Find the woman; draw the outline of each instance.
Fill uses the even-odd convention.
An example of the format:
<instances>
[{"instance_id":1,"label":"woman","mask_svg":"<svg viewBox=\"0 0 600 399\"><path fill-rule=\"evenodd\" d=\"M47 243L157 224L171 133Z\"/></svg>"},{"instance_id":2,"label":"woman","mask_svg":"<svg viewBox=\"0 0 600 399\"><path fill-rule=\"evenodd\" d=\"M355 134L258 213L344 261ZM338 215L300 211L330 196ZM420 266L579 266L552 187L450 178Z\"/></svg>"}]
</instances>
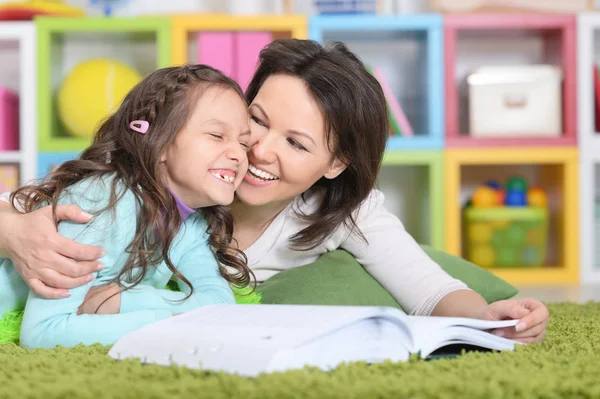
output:
<instances>
[{"instance_id":1,"label":"woman","mask_svg":"<svg viewBox=\"0 0 600 399\"><path fill-rule=\"evenodd\" d=\"M262 51L259 66L247 90L251 123L251 149L248 154L250 170L237 191L237 199L232 206L235 225L234 236L259 281L263 281L282 270L310 263L327 251L342 248L353 254L366 270L386 288L409 314L499 319L521 319L516 328L498 331L502 335L528 343L543 340L549 311L534 299L501 301L489 304L479 295L448 275L424 253L395 216L384 209L382 193L373 190L387 139L388 126L385 99L379 84L366 70L361 61L341 43L325 48L314 41L287 39L273 42ZM80 271L92 272L101 249L79 245L56 235L50 209L43 208L25 216L7 210L0 214L0 243L33 290L40 295L57 296L64 292L49 287L69 288L81 284L86 278ZM85 222L89 217L74 206L57 209L57 218ZM119 312L118 302L114 303L103 312ZM73 259L85 261L78 264Z\"/></svg>"}]
</instances>

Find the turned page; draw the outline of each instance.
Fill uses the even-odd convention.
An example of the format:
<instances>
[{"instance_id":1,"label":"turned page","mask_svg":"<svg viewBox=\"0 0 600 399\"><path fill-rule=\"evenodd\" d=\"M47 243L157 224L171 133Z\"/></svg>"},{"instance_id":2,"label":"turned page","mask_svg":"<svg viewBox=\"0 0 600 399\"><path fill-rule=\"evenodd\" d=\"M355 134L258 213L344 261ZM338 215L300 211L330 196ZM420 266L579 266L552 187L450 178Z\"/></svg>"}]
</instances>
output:
<instances>
[{"instance_id":1,"label":"turned page","mask_svg":"<svg viewBox=\"0 0 600 399\"><path fill-rule=\"evenodd\" d=\"M518 320L490 321L466 318L436 317L408 316L408 322L412 335L413 340L416 346L415 351L421 351L423 356L427 356L432 351L446 345L454 343L470 344L490 349L512 349L515 342L489 333L488 330L492 330L496 328L509 327L515 326Z\"/></svg>"}]
</instances>

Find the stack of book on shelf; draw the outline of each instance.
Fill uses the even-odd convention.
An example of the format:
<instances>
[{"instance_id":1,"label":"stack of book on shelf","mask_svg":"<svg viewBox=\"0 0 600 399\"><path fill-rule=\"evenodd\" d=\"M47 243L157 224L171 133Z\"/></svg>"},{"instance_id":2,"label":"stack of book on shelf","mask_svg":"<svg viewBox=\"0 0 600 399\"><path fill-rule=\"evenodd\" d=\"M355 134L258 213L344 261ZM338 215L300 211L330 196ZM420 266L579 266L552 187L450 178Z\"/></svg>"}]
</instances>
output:
<instances>
[{"instance_id":1,"label":"stack of book on shelf","mask_svg":"<svg viewBox=\"0 0 600 399\"><path fill-rule=\"evenodd\" d=\"M379 82L383 90L386 99L390 124L390 135L396 135L408 137L413 136L414 132L398 100L394 94L386 77L381 68L368 66L369 71Z\"/></svg>"}]
</instances>

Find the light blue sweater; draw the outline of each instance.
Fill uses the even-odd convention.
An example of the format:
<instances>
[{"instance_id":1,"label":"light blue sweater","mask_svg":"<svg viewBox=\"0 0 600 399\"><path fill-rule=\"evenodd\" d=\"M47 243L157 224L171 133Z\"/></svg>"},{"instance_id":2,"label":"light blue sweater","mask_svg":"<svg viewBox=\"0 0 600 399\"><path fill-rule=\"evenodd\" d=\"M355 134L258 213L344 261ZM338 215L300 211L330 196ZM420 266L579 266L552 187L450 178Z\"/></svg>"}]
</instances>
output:
<instances>
[{"instance_id":1,"label":"light blue sweater","mask_svg":"<svg viewBox=\"0 0 600 399\"><path fill-rule=\"evenodd\" d=\"M170 259L184 277L190 281L194 288L194 293L186 301L172 302L183 299L189 292L189 287L179 280L180 293L164 289L173 275L164 261L155 268L149 268L142 284L121 294L121 313L113 315L77 315L77 311L91 287L104 284L115 278L122 269L127 259L126 247L132 242L135 234L138 206L132 193L127 190L113 211L105 211L85 225L66 221L59 222L58 230L61 235L86 244L102 246L106 253L100 260L104 266L103 270L95 274L96 279L85 285L71 290L71 298L52 300L44 299L29 291L27 286L8 259L0 260L0 315L26 303L20 340L22 346L26 348L51 348L59 345L69 347L79 344L89 345L95 343L111 345L122 336L147 324L208 304L235 304L235 298L227 281L220 275L217 262L207 242L206 223L199 213L194 213L185 219L169 250ZM89 180L68 187L58 204L76 203L84 210L93 214L107 205L109 198L111 177Z\"/></svg>"}]
</instances>

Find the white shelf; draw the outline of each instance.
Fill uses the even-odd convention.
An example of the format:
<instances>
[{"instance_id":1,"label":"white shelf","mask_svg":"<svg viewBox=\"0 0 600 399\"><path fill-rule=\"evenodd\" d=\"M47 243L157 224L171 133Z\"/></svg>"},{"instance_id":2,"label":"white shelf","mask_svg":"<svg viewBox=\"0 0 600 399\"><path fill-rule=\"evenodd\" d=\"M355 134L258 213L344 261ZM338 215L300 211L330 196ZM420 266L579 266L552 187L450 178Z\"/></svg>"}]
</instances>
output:
<instances>
[{"instance_id":1,"label":"white shelf","mask_svg":"<svg viewBox=\"0 0 600 399\"><path fill-rule=\"evenodd\" d=\"M34 22L25 21L21 22L0 22L0 42L18 42L18 57L18 82L20 105L20 133L19 138L20 146L19 151L9 152L0 152L0 163L19 163L20 173L20 184L22 185L35 178L37 170L37 137L35 124L37 119L37 100L36 41L36 34Z\"/></svg>"},{"instance_id":2,"label":"white shelf","mask_svg":"<svg viewBox=\"0 0 600 399\"><path fill-rule=\"evenodd\" d=\"M0 152L0 164L15 163L21 163L22 157L20 151L6 151L4 152Z\"/></svg>"}]
</instances>

